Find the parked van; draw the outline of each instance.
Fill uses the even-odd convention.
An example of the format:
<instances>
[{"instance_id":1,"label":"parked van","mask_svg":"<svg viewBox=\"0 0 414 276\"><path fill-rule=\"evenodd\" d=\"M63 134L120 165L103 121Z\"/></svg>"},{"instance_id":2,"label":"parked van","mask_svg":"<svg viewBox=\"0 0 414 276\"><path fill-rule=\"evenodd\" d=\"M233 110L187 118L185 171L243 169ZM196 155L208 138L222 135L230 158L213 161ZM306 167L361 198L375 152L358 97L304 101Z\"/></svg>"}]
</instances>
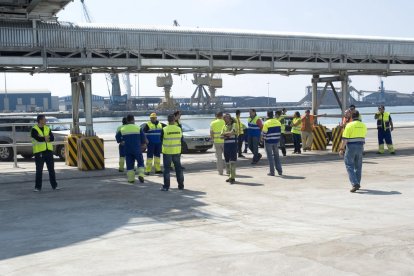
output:
<instances>
[{"instance_id":1,"label":"parked van","mask_svg":"<svg viewBox=\"0 0 414 276\"><path fill-rule=\"evenodd\" d=\"M16 123L23 124L28 124L24 126L15 126L15 133L16 143L32 143L31 132L32 127L37 123L35 116L11 116L0 116L0 144L12 144L13 142L12 124ZM65 137L69 134L70 130L69 126L63 123L61 124L53 124L49 125L55 137L55 142L63 142ZM0 147L0 161L9 161L13 160L13 147ZM17 154L20 155L26 159L31 159L33 156L32 148L31 144L26 146L17 146ZM63 144L54 146L54 154L62 160L65 158L65 149ZM51 117L46 117L48 123L57 123L61 122L57 118Z\"/></svg>"}]
</instances>

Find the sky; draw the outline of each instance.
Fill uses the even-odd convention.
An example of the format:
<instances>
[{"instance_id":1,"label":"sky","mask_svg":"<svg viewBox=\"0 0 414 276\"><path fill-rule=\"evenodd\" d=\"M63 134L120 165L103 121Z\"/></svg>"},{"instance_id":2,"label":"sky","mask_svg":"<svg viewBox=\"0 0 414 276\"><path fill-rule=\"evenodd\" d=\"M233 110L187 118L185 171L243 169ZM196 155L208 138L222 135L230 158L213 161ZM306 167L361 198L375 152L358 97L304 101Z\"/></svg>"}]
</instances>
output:
<instances>
[{"instance_id":1,"label":"sky","mask_svg":"<svg viewBox=\"0 0 414 276\"><path fill-rule=\"evenodd\" d=\"M355 0L339 1L317 0L292 0L286 1L272 0L210 0L204 1L192 0L120 0L116 1L104 0L84 0L95 23L151 25L172 26L175 19L183 27L223 28L270 31L373 36L401 37L414 38L414 18L412 14L414 7L414 0ZM267 96L276 97L278 101L297 101L305 95L305 89L311 82L311 76L247 75L238 76L220 75L223 79L223 88L217 90L217 95L243 96L248 95ZM47 89L52 91L52 95L61 96L71 95L69 74L37 74L33 76L26 74L10 74L6 76L8 90L29 89ZM131 74L132 92L145 96L163 95L162 89L155 86L157 74ZM383 78L386 89L407 93L414 92L414 76ZM174 76L173 97L190 97L196 87L191 83L192 75ZM80 0L75 0L58 14L59 20L77 23L85 21ZM358 90L377 91L381 79L375 76L353 76L351 85ZM92 88L95 95L109 96L104 74L92 74ZM4 88L5 74L0 75L0 91Z\"/></svg>"}]
</instances>

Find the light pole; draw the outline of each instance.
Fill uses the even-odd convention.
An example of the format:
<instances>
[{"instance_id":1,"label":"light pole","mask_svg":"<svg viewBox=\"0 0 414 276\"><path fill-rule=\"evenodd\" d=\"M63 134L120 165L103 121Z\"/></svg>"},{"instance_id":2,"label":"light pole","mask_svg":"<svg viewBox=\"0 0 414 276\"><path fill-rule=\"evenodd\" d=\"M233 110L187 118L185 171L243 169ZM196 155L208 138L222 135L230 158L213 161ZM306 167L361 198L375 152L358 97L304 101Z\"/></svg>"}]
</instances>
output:
<instances>
[{"instance_id":1,"label":"light pole","mask_svg":"<svg viewBox=\"0 0 414 276\"><path fill-rule=\"evenodd\" d=\"M268 104L267 104L269 108L270 104L270 88L269 87L270 83L268 82L267 81L267 85L268 99Z\"/></svg>"}]
</instances>

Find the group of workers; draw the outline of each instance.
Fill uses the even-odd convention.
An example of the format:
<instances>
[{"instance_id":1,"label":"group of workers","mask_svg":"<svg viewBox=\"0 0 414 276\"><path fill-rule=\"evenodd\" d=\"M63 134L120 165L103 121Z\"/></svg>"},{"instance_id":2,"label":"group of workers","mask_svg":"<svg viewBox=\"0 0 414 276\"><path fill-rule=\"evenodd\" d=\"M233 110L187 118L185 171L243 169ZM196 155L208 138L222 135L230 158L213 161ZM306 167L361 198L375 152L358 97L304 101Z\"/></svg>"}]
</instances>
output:
<instances>
[{"instance_id":1,"label":"group of workers","mask_svg":"<svg viewBox=\"0 0 414 276\"><path fill-rule=\"evenodd\" d=\"M183 168L181 164L181 153L183 136L180 122L181 112L168 115L168 125L159 122L155 113L151 113L150 120L142 127L135 124L134 115L129 115L122 120L122 124L117 130L115 138L119 145L119 171L124 172L126 162L127 178L129 183L134 183L136 173L140 182L155 169L155 174L163 174L164 182L161 191L168 191L170 187L170 174L171 168L175 169L179 190L184 189L184 181ZM254 109L250 109L247 126L241 122L240 111L236 111L235 118L228 113L216 112L216 119L210 123L210 134L214 145L217 162L217 170L219 175L224 175L224 169L228 177L225 181L233 184L236 180L236 164L238 157L244 157L242 150L243 142L247 141L247 146L253 154L251 165L257 164L263 156L258 152L259 144L263 142L269 165L269 176L282 175L283 171L279 156L279 148L286 157L285 137L286 117L286 108L275 112L269 110L265 120L259 117ZM362 163L363 151L367 129L354 105L346 111L342 122L343 132L339 153L343 157L352 187L351 192L356 192L360 187L362 172ZM31 129L31 134L36 165L36 174L35 193L42 190L42 173L45 162L47 166L51 185L54 190L60 189L56 181L53 157L53 133L46 124L46 117L40 114L37 118L37 124ZM307 109L302 117L297 110L294 114L290 123L294 146L294 154L301 154L301 141L304 151L311 150L313 136L312 132L317 115L311 115ZM391 133L394 128L390 113L385 111L385 107L381 105L374 117L377 121L378 139L379 147L377 153L382 155L385 150L384 141L390 153L395 154ZM147 149L147 159L144 165L143 153ZM161 168L161 152L163 156L164 171Z\"/></svg>"}]
</instances>

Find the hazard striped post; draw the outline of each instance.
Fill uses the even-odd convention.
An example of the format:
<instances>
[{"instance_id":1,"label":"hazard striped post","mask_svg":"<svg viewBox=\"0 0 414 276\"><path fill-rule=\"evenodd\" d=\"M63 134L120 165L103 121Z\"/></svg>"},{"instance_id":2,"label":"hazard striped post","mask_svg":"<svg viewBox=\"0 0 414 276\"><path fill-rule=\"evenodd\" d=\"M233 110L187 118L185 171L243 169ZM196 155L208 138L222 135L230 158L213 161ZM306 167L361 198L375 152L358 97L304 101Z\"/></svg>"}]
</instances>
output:
<instances>
[{"instance_id":1,"label":"hazard striped post","mask_svg":"<svg viewBox=\"0 0 414 276\"><path fill-rule=\"evenodd\" d=\"M82 136L79 134L71 134L64 138L65 146L65 163L67 166L71 166L76 167L78 163L77 161L78 151L77 141Z\"/></svg>"},{"instance_id":2,"label":"hazard striped post","mask_svg":"<svg viewBox=\"0 0 414 276\"><path fill-rule=\"evenodd\" d=\"M101 138L94 136L90 137L81 137L78 141L78 169L85 171L94 170L101 170L105 169L104 156L104 142Z\"/></svg>"},{"instance_id":3,"label":"hazard striped post","mask_svg":"<svg viewBox=\"0 0 414 276\"><path fill-rule=\"evenodd\" d=\"M339 152L340 145L341 143L343 130L341 126L338 126L332 130L332 152Z\"/></svg>"},{"instance_id":4,"label":"hazard striped post","mask_svg":"<svg viewBox=\"0 0 414 276\"><path fill-rule=\"evenodd\" d=\"M312 150L326 150L327 145L326 132L326 128L323 126L318 125L313 128L313 137Z\"/></svg>"}]
</instances>

